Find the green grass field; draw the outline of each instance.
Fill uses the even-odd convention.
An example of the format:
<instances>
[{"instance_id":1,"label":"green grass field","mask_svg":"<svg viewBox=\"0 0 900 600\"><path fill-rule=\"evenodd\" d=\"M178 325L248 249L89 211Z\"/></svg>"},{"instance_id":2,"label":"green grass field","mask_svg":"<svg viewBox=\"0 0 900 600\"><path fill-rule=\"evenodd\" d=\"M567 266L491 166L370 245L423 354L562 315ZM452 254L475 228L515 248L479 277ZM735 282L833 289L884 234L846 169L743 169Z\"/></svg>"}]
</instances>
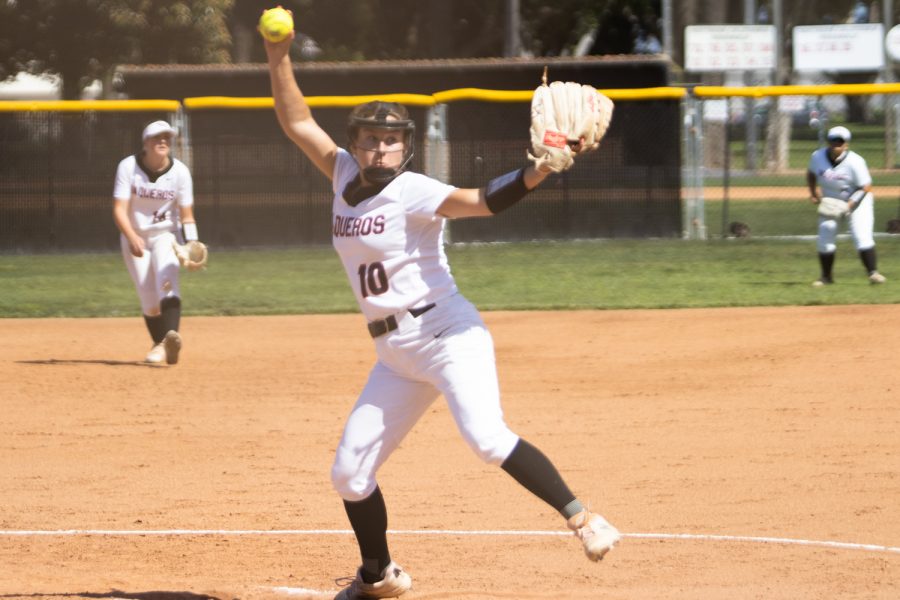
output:
<instances>
[{"instance_id":1,"label":"green grass field","mask_svg":"<svg viewBox=\"0 0 900 600\"><path fill-rule=\"evenodd\" d=\"M861 155L867 160L870 169L877 169L884 166L885 132L883 124L840 123L836 121L828 123L828 127L839 125L846 125L852 131L851 149ZM811 153L821 146L818 137L818 131L809 127L795 125L791 132L791 139L788 151L788 169L801 171L800 185L802 185L802 173L806 170ZM731 138L729 142L731 167L738 170L746 168L746 144L743 138L745 133L742 127L733 127L730 134ZM756 160L758 166L764 164L766 139L758 139L756 146ZM878 178L878 183L896 185L898 178L898 173L889 174L889 181ZM772 185L760 182L755 185ZM764 131L759 135L765 135Z\"/></svg>"},{"instance_id":2,"label":"green grass field","mask_svg":"<svg viewBox=\"0 0 900 600\"><path fill-rule=\"evenodd\" d=\"M483 310L610 309L892 303L900 303L900 235L878 238L880 268L889 278L887 285L870 286L849 240L841 239L835 269L836 285L816 290L809 284L819 275L814 242L748 239L707 241L645 240L471 245L448 248L450 262L461 291ZM213 251L208 271L182 274L184 315L292 314L353 312L357 309L338 258L330 247L274 250ZM79 317L140 316L137 298L119 254L0 255L0 317Z\"/></svg>"}]
</instances>

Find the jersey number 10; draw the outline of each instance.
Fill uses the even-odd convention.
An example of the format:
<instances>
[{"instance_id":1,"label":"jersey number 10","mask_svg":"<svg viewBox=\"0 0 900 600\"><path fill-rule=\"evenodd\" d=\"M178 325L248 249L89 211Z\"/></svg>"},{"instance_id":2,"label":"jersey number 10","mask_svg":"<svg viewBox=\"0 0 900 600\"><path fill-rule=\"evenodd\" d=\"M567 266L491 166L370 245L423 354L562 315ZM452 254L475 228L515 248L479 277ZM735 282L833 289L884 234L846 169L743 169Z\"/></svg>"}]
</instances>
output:
<instances>
[{"instance_id":1,"label":"jersey number 10","mask_svg":"<svg viewBox=\"0 0 900 600\"><path fill-rule=\"evenodd\" d=\"M386 271L384 265L380 262L375 262L368 265L362 263L358 269L358 273L360 285L360 292L363 298L382 294L386 292L389 286Z\"/></svg>"}]
</instances>

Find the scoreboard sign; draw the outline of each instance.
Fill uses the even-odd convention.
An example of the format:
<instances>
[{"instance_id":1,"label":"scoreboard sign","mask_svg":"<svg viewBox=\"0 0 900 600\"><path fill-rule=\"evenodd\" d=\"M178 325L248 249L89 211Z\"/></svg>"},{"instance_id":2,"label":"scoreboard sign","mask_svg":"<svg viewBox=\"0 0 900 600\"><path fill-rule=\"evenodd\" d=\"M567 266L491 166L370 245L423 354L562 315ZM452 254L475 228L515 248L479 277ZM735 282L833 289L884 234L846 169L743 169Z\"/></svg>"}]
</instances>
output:
<instances>
[{"instance_id":1,"label":"scoreboard sign","mask_svg":"<svg viewBox=\"0 0 900 600\"><path fill-rule=\"evenodd\" d=\"M851 24L816 26L798 26L793 28L793 68L797 71L829 71L833 72L876 71L881 70L885 64L885 37L883 25L879 23L873 24Z\"/></svg>"},{"instance_id":2,"label":"scoreboard sign","mask_svg":"<svg viewBox=\"0 0 900 600\"><path fill-rule=\"evenodd\" d=\"M694 25L685 27L685 70L690 71L751 71L774 70L776 66L776 28L771 25Z\"/></svg>"}]
</instances>

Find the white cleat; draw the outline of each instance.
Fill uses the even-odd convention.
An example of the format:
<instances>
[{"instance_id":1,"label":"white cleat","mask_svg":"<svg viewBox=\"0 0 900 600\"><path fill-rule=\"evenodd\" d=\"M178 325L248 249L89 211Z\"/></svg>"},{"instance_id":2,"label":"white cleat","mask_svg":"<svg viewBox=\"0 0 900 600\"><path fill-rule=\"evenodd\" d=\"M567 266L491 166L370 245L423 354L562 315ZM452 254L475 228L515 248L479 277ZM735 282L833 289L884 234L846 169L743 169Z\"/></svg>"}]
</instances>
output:
<instances>
[{"instance_id":1,"label":"white cleat","mask_svg":"<svg viewBox=\"0 0 900 600\"><path fill-rule=\"evenodd\" d=\"M177 331L171 330L165 335L163 343L165 353L165 357L167 364L172 365L177 364L182 343L181 337Z\"/></svg>"},{"instance_id":2,"label":"white cleat","mask_svg":"<svg viewBox=\"0 0 900 600\"><path fill-rule=\"evenodd\" d=\"M166 351L163 341L161 343L154 345L145 358L145 362L153 364L160 364L166 360Z\"/></svg>"},{"instance_id":3,"label":"white cleat","mask_svg":"<svg viewBox=\"0 0 900 600\"><path fill-rule=\"evenodd\" d=\"M883 275L876 271L869 275L869 280L871 284L878 284L885 283L887 279Z\"/></svg>"},{"instance_id":4,"label":"white cleat","mask_svg":"<svg viewBox=\"0 0 900 600\"><path fill-rule=\"evenodd\" d=\"M614 546L621 538L619 531L598 514L584 510L567 520L567 525L582 542L586 556L591 560L596 562L602 559Z\"/></svg>"},{"instance_id":5,"label":"white cleat","mask_svg":"<svg viewBox=\"0 0 900 600\"><path fill-rule=\"evenodd\" d=\"M383 571L383 580L372 584L366 583L361 579L361 570L358 570L356 576L349 586L337 594L334 600L378 599L387 598L397 598L407 591L412 587L411 577L396 563L392 562Z\"/></svg>"}]
</instances>

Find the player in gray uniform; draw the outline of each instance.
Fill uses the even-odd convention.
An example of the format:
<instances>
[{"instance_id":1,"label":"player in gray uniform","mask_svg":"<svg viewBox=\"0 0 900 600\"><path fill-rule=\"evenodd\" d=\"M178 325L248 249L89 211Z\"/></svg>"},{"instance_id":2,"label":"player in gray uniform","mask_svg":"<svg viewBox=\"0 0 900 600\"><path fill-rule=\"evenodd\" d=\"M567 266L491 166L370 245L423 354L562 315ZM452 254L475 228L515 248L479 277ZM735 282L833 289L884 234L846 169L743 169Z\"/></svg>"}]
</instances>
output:
<instances>
[{"instance_id":1,"label":"player in gray uniform","mask_svg":"<svg viewBox=\"0 0 900 600\"><path fill-rule=\"evenodd\" d=\"M146 326L154 344L145 359L147 363L177 364L182 343L179 332L181 305L179 278L180 264L174 248L174 243L185 240L197 240L197 225L194 217L192 176L186 165L170 155L176 130L166 121L155 121L142 130L142 152L124 158L118 165L114 187L113 218L120 232L121 252L139 297Z\"/></svg>"},{"instance_id":2,"label":"player in gray uniform","mask_svg":"<svg viewBox=\"0 0 900 600\"><path fill-rule=\"evenodd\" d=\"M498 466L564 517L592 561L600 560L620 538L620 533L601 516L590 511L576 498L550 460L541 451L509 430L502 413L492 339L475 307L458 292L443 247L443 222L448 218L490 216L516 203L548 176L532 164L496 179L479 189L460 189L406 170L413 155L414 124L401 104L375 101L354 108L348 120L348 150L341 149L316 122L296 82L288 52L294 35L279 43L265 42L276 114L285 133L333 183L333 244L340 257L374 343L378 359L347 420L331 472L332 483L342 499L359 546L362 563L352 584L338 594L337 599L398 597L412 586L410 576L391 559L386 536L388 514L375 474L435 399L442 393L464 440L482 460Z\"/></svg>"},{"instance_id":3,"label":"player in gray uniform","mask_svg":"<svg viewBox=\"0 0 900 600\"><path fill-rule=\"evenodd\" d=\"M863 157L849 149L851 134L847 127L837 126L830 129L827 134L828 145L813 152L810 159L807 174L807 181L811 203L820 204L823 196L847 201L847 218L852 239L871 283L876 284L884 283L887 279L878 271L874 237L874 200L872 192L872 179ZM840 218L818 215L817 247L821 270L821 277L812 283L814 287L821 287L833 283L833 266L837 248L836 243Z\"/></svg>"}]
</instances>

